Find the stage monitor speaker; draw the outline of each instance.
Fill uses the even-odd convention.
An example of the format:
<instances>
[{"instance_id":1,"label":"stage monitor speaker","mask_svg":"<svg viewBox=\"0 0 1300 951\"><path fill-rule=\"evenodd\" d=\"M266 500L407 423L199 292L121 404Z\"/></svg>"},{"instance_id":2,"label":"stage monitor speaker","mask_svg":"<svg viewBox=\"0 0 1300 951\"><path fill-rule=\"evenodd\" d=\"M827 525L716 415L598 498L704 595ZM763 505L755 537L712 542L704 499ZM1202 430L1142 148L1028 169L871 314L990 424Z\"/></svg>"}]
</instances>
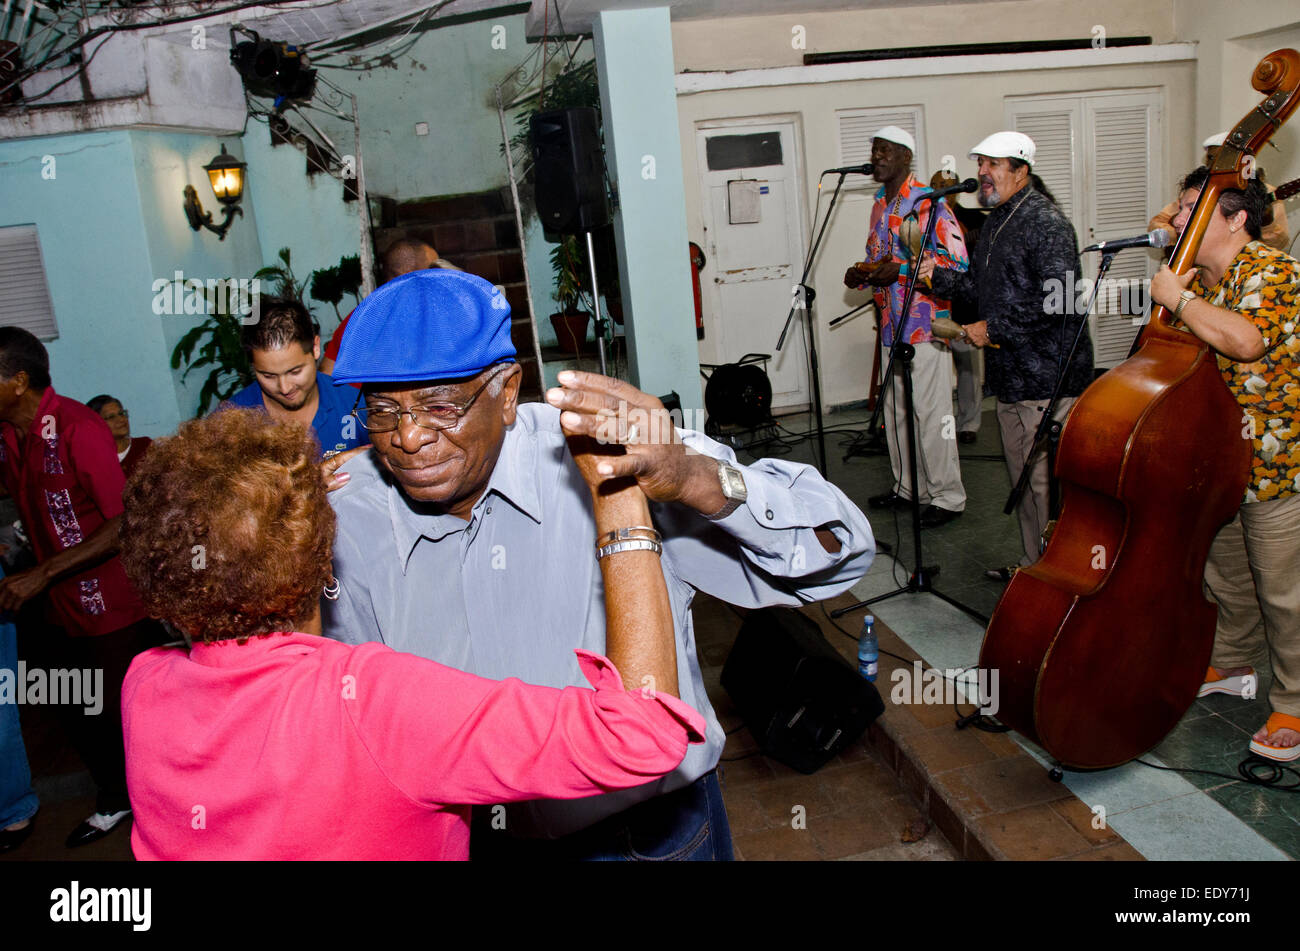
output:
<instances>
[{"instance_id":1,"label":"stage monitor speaker","mask_svg":"<svg viewBox=\"0 0 1300 951\"><path fill-rule=\"evenodd\" d=\"M799 612L784 608L770 608L751 612L743 624L722 671L721 681L765 754L801 772L811 775L856 738L884 711L884 704L873 684L865 679L826 641L816 623Z\"/></svg>"},{"instance_id":2,"label":"stage monitor speaker","mask_svg":"<svg viewBox=\"0 0 1300 951\"><path fill-rule=\"evenodd\" d=\"M545 230L551 234L576 235L602 228L610 222L610 209L605 180L605 167L597 112L591 108L572 108L537 113L530 118L537 210Z\"/></svg>"}]
</instances>

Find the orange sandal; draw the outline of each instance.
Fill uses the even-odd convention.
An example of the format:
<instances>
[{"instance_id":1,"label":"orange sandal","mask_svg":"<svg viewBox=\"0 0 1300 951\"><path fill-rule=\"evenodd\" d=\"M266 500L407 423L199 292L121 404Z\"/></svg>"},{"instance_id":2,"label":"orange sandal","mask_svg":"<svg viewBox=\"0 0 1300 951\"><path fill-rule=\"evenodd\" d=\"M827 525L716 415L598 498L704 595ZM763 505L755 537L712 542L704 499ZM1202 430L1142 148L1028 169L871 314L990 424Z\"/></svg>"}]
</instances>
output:
<instances>
[{"instance_id":1,"label":"orange sandal","mask_svg":"<svg viewBox=\"0 0 1300 951\"><path fill-rule=\"evenodd\" d=\"M1274 746L1263 742L1252 739L1249 747L1251 752L1262 757L1278 761L1286 762L1293 761L1300 757L1300 744L1289 747ZM1265 727L1267 734L1271 735L1281 729L1290 729L1300 733L1300 718L1279 712L1273 712L1269 717Z\"/></svg>"}]
</instances>

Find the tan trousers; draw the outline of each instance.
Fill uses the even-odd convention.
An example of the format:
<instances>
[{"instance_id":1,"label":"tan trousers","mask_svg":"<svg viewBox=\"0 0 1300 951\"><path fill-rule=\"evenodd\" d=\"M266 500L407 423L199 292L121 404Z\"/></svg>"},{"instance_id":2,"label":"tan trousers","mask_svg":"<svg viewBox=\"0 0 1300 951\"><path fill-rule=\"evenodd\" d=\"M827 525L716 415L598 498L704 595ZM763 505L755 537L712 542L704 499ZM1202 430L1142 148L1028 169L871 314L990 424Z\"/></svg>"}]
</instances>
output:
<instances>
[{"instance_id":1,"label":"tan trousers","mask_svg":"<svg viewBox=\"0 0 1300 951\"><path fill-rule=\"evenodd\" d=\"M933 504L950 511L964 511L966 495L962 484L956 437L957 431L952 402L952 359L945 344L932 341L916 345L916 354L912 364L913 396L916 414L917 470L920 487L919 500L922 505ZM896 363L893 380L886 393L884 421L894 483L900 496L906 499L912 498L908 450L908 426L901 363ZM888 364L889 348L882 348L882 366Z\"/></svg>"},{"instance_id":2,"label":"tan trousers","mask_svg":"<svg viewBox=\"0 0 1300 951\"><path fill-rule=\"evenodd\" d=\"M1027 455L1032 445L1037 428L1049 401L1041 400L1006 403L998 400L996 411L1005 458L1012 487L1017 484ZM1049 505L1048 454L1046 440L1034 461L1029 485L1018 506L1018 515L1025 554L1020 561L1021 566L1028 566L1039 558L1041 546L1041 536L1050 518ZM1074 402L1074 396L1058 400L1055 419L1064 420Z\"/></svg>"},{"instance_id":3,"label":"tan trousers","mask_svg":"<svg viewBox=\"0 0 1300 951\"><path fill-rule=\"evenodd\" d=\"M957 373L957 427L959 432L978 432L981 423L982 411L982 395L977 365L978 349L970 344L954 339L949 343Z\"/></svg>"},{"instance_id":4,"label":"tan trousers","mask_svg":"<svg viewBox=\"0 0 1300 951\"><path fill-rule=\"evenodd\" d=\"M1274 711L1300 717L1300 494L1242 505L1236 517L1219 532L1211 546L1205 572L1205 589L1218 606L1218 618L1211 666L1222 669L1259 665L1266 646L1275 678L1268 696Z\"/></svg>"}]
</instances>

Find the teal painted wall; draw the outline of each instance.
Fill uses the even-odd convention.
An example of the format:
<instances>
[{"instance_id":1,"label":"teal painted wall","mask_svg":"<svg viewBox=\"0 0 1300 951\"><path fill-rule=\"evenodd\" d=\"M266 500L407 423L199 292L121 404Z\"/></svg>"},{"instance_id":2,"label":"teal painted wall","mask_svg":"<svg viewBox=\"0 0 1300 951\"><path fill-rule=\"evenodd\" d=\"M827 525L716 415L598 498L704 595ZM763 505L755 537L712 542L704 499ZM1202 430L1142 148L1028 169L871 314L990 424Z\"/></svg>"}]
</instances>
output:
<instances>
[{"instance_id":1,"label":"teal painted wall","mask_svg":"<svg viewBox=\"0 0 1300 951\"><path fill-rule=\"evenodd\" d=\"M660 396L676 390L684 409L703 409L690 273L678 117L674 83L672 41L668 7L601 12L594 28L607 159L619 192L620 207L616 219L632 381L644 391Z\"/></svg>"},{"instance_id":2,"label":"teal painted wall","mask_svg":"<svg viewBox=\"0 0 1300 951\"><path fill-rule=\"evenodd\" d=\"M0 194L4 194L0 225L36 224L60 336L48 342L53 384L61 394L84 401L106 390L124 401L130 410L134 433L157 436L173 430L180 418L177 397L167 365L167 349L160 320L152 313L150 246L139 201L131 135L122 131L0 142ZM43 156L53 156L54 178L42 178ZM181 216L179 188L175 194L175 213Z\"/></svg>"},{"instance_id":3,"label":"teal painted wall","mask_svg":"<svg viewBox=\"0 0 1300 951\"><path fill-rule=\"evenodd\" d=\"M145 308L164 344L160 362L148 362L150 371L157 367L171 379L178 421L194 417L206 369L201 367L181 383L182 372L169 370L170 353L184 333L203 320L201 315L169 314L155 315L152 311L152 285L155 280L172 280L176 271L201 281L251 277L262 265L264 256L258 240L256 210L246 193L243 216L234 219L223 241L210 231L191 229L183 211L182 197L185 184L193 184L204 208L219 222L222 217L203 167L219 153L222 140L215 137L165 132L130 132L139 207L148 254L150 275ZM228 152L240 158L239 140L226 140ZM132 407L133 430L137 411Z\"/></svg>"},{"instance_id":4,"label":"teal painted wall","mask_svg":"<svg viewBox=\"0 0 1300 951\"><path fill-rule=\"evenodd\" d=\"M287 146L271 151L264 126L256 126L245 139L226 139L228 151L250 163L243 216L235 219L224 241L208 231L192 231L181 208L184 185L194 184L206 211L218 208L202 167L218 154L222 141L210 136L150 131L89 133L0 143L0 225L36 224L60 335L48 343L55 389L82 402L104 391L119 397L131 411L132 433L160 437L194 415L205 370L196 371L185 383L168 363L175 344L202 316L154 313L154 281L173 279L176 271L201 281L249 277L286 245L292 248L295 272L301 277L358 249L357 205L342 202L340 182L322 177L308 181L302 153ZM337 321L330 305L315 303L315 312L327 334ZM46 155L54 157L54 178L42 178Z\"/></svg>"},{"instance_id":5,"label":"teal painted wall","mask_svg":"<svg viewBox=\"0 0 1300 951\"><path fill-rule=\"evenodd\" d=\"M525 41L521 13L427 31L393 65L355 72L327 70L329 80L357 98L364 152L363 159L368 191L400 200L475 192L498 187L506 182L505 163L499 151L500 127L492 94L494 85L509 74L532 49ZM313 115L344 153L350 150L351 129L341 122ZM493 48L494 26L503 28L504 49ZM429 135L417 137L414 126L421 121L429 124Z\"/></svg>"}]
</instances>

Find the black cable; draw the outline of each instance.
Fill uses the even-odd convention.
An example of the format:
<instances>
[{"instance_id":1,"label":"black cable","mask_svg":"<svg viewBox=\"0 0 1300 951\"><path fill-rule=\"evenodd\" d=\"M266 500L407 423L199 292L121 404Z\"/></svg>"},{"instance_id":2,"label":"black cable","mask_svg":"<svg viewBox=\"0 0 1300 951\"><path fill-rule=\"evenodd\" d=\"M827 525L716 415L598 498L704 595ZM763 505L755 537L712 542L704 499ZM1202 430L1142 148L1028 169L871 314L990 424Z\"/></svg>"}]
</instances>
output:
<instances>
[{"instance_id":1,"label":"black cable","mask_svg":"<svg viewBox=\"0 0 1300 951\"><path fill-rule=\"evenodd\" d=\"M1185 768L1162 766L1139 759L1133 761L1150 768L1165 771L1200 774L1235 781L1241 781L1251 785L1292 793L1300 792L1300 775L1295 769L1252 753L1239 763L1237 775L1224 774L1216 771L1193 768ZM1289 773L1295 781L1288 785L1279 785L1284 778ZM1264 770L1268 771L1263 778L1256 774Z\"/></svg>"},{"instance_id":2,"label":"black cable","mask_svg":"<svg viewBox=\"0 0 1300 951\"><path fill-rule=\"evenodd\" d=\"M955 727L960 730L970 725L984 732L997 733L1009 732L1012 728L998 722L991 717L978 713L979 706L973 714L962 714L959 704L954 699L954 711L958 717ZM923 659L912 660L878 647L878 653L901 661L907 664L914 664L919 662L922 666L922 671L933 670L939 673L942 679L957 684L957 677L949 678L947 672L927 664ZM824 600L818 604L827 621L839 632L856 643L860 640L836 623L827 611ZM978 665L969 665L957 672L959 676Z\"/></svg>"}]
</instances>

